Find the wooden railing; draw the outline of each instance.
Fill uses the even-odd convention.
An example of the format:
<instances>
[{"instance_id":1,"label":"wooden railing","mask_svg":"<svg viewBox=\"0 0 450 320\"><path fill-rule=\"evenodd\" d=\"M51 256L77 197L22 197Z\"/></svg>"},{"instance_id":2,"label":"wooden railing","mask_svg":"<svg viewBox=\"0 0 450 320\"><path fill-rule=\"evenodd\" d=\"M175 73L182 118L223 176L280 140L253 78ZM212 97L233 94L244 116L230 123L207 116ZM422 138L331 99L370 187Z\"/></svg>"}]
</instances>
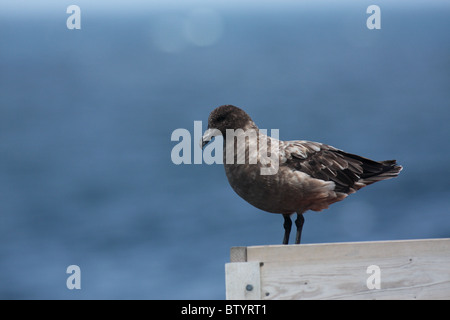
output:
<instances>
[{"instance_id":1,"label":"wooden railing","mask_svg":"<svg viewBox=\"0 0 450 320\"><path fill-rule=\"evenodd\" d=\"M233 299L433 299L450 299L450 239L427 239L417 240L335 243L316 244L233 247L231 251L231 262L226 264L226 299Z\"/></svg>"}]
</instances>

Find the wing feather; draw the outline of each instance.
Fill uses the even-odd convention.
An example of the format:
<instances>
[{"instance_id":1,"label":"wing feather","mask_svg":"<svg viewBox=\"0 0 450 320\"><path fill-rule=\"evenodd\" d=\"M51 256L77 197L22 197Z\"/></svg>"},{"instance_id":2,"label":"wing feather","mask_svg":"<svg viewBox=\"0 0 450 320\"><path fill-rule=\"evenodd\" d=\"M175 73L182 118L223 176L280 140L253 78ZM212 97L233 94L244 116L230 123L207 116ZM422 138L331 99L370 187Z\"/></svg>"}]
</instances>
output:
<instances>
[{"instance_id":1,"label":"wing feather","mask_svg":"<svg viewBox=\"0 0 450 320\"><path fill-rule=\"evenodd\" d=\"M335 191L349 194L369 184L397 176L402 167L397 165L395 160L383 161L379 162L345 152L328 145L315 142L305 141L286 141L284 147L286 160L286 164L293 170L301 171L314 178L326 181L332 181L336 184Z\"/></svg>"}]
</instances>

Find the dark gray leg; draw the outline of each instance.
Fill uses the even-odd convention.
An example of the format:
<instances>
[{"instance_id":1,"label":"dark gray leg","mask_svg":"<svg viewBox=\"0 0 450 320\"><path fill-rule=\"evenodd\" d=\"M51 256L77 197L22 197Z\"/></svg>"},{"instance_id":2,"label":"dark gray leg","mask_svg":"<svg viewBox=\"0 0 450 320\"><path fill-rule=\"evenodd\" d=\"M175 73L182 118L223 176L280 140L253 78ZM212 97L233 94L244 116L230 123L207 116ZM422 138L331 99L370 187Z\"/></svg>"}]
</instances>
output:
<instances>
[{"instance_id":1,"label":"dark gray leg","mask_svg":"<svg viewBox=\"0 0 450 320\"><path fill-rule=\"evenodd\" d=\"M300 244L302 231L303 226L304 222L304 218L302 213L298 213L297 216L297 220L296 218L295 223L297 228L296 239L295 244Z\"/></svg>"},{"instance_id":2,"label":"dark gray leg","mask_svg":"<svg viewBox=\"0 0 450 320\"><path fill-rule=\"evenodd\" d=\"M284 220L284 222L283 226L285 230L284 238L283 240L283 244L287 245L289 241L290 231L291 231L292 223L290 216L291 215L285 214L283 214Z\"/></svg>"}]
</instances>

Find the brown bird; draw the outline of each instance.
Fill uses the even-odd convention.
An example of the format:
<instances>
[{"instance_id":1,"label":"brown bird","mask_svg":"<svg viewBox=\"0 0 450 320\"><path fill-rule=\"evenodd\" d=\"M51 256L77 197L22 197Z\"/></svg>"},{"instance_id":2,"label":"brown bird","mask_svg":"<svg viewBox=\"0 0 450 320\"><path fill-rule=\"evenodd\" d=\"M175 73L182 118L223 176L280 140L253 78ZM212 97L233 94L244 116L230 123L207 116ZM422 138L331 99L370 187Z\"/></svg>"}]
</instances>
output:
<instances>
[{"instance_id":1,"label":"brown bird","mask_svg":"<svg viewBox=\"0 0 450 320\"><path fill-rule=\"evenodd\" d=\"M360 189L375 182L396 177L403 168L395 160L376 161L346 152L322 143L301 140L291 141L282 141L263 134L245 111L232 105L223 105L212 111L208 120L208 129L202 137L202 149L215 136L220 135L224 137L223 153L225 172L231 186L238 195L251 204L264 211L282 214L284 218L284 235L283 244L288 244L292 223L290 216L297 212L296 226L297 230L295 243L300 244L304 219L303 215L307 210L320 211L327 208L330 204L340 201Z\"/></svg>"}]
</instances>

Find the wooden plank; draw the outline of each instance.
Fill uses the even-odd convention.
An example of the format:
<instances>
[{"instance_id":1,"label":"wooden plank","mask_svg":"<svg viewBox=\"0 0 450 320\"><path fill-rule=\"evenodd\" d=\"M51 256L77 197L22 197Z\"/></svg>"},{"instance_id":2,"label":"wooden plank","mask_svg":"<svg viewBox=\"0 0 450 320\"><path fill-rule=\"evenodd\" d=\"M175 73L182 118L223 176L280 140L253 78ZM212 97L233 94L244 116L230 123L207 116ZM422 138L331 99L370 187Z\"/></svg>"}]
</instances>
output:
<instances>
[{"instance_id":1,"label":"wooden plank","mask_svg":"<svg viewBox=\"0 0 450 320\"><path fill-rule=\"evenodd\" d=\"M247 247L246 254L248 263L258 263L260 270L260 295L262 299L450 299L450 239L427 239L425 240L411 240L343 243L315 244L280 246L265 246ZM380 288L371 288L374 278L379 280ZM375 266L373 270L368 267Z\"/></svg>"},{"instance_id":2,"label":"wooden plank","mask_svg":"<svg viewBox=\"0 0 450 320\"><path fill-rule=\"evenodd\" d=\"M331 260L340 259L344 256L348 259L390 257L395 257L400 254L405 255L413 255L418 254L426 256L433 256L441 254L450 253L450 239L425 239L423 240L407 240L385 241L357 242L314 244L290 245L252 246L247 247L247 261L310 261Z\"/></svg>"},{"instance_id":3,"label":"wooden plank","mask_svg":"<svg viewBox=\"0 0 450 320\"><path fill-rule=\"evenodd\" d=\"M261 299L260 292L261 294L260 279L260 262L234 262L232 263L227 263L225 266L226 290L226 300L257 300Z\"/></svg>"}]
</instances>

